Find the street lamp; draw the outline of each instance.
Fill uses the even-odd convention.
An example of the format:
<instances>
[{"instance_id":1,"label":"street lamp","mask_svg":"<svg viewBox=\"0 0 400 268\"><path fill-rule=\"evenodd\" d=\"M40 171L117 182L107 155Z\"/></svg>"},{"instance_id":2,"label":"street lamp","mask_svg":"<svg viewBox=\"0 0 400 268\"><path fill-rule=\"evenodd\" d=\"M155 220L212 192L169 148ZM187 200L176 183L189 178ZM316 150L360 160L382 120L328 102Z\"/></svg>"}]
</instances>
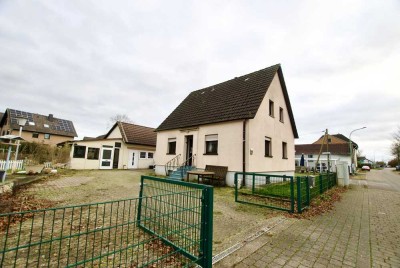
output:
<instances>
[{"instance_id":1,"label":"street lamp","mask_svg":"<svg viewBox=\"0 0 400 268\"><path fill-rule=\"evenodd\" d=\"M363 128L359 128L351 131L349 137L349 145L350 149L351 165L351 171L352 175L354 173L353 170L353 152L352 143L351 136L353 132L367 128L365 127L361 127Z\"/></svg>"},{"instance_id":2,"label":"street lamp","mask_svg":"<svg viewBox=\"0 0 400 268\"><path fill-rule=\"evenodd\" d=\"M26 125L27 119L22 117L18 117L16 118L18 123L18 124L20 128L19 129L19 137L21 137L22 133L22 127ZM17 164L18 152L19 152L20 140L17 140L17 145L16 149L14 165L13 167Z\"/></svg>"}]
</instances>

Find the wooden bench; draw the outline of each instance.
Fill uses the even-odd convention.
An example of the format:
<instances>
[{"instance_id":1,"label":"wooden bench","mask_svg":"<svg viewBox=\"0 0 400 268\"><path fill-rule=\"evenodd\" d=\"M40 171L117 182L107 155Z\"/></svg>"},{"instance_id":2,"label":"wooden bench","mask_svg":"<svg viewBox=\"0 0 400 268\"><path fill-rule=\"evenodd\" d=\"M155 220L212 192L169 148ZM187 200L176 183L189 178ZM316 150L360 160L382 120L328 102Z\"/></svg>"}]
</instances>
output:
<instances>
[{"instance_id":1,"label":"wooden bench","mask_svg":"<svg viewBox=\"0 0 400 268\"><path fill-rule=\"evenodd\" d=\"M218 185L223 186L225 186L226 176L228 171L228 167L226 166L222 166L206 165L205 170L207 172L212 172L215 174L213 175L203 175L202 178L204 182L210 181L211 184L214 184L214 182L218 183Z\"/></svg>"}]
</instances>

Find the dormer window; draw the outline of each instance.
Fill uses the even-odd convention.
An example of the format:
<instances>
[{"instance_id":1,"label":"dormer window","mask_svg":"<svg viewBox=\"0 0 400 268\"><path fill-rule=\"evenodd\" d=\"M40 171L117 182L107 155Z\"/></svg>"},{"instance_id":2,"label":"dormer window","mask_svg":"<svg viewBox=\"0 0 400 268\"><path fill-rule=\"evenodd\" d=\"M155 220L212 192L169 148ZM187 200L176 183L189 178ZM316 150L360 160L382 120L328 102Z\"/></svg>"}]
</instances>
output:
<instances>
[{"instance_id":1,"label":"dormer window","mask_svg":"<svg viewBox=\"0 0 400 268\"><path fill-rule=\"evenodd\" d=\"M49 128L49 125L47 124L42 125L46 128Z\"/></svg>"}]
</instances>

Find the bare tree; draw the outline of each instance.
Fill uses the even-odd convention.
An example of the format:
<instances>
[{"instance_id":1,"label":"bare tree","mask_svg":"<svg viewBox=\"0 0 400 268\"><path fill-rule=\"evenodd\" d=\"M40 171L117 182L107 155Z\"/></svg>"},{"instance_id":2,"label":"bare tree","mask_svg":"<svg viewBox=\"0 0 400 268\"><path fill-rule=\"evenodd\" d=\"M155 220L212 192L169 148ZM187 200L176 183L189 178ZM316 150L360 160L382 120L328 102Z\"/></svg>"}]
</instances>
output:
<instances>
[{"instance_id":1,"label":"bare tree","mask_svg":"<svg viewBox=\"0 0 400 268\"><path fill-rule=\"evenodd\" d=\"M117 114L115 115L110 117L109 119L109 123L108 127L110 127L115 124L115 123L119 121L121 122L130 123L134 123L132 119L131 119L125 114Z\"/></svg>"},{"instance_id":2,"label":"bare tree","mask_svg":"<svg viewBox=\"0 0 400 268\"><path fill-rule=\"evenodd\" d=\"M400 127L399 125L397 132L396 131L393 135L394 140L391 147L391 151L392 155L394 155L397 159L397 163L399 166L400 162Z\"/></svg>"}]
</instances>

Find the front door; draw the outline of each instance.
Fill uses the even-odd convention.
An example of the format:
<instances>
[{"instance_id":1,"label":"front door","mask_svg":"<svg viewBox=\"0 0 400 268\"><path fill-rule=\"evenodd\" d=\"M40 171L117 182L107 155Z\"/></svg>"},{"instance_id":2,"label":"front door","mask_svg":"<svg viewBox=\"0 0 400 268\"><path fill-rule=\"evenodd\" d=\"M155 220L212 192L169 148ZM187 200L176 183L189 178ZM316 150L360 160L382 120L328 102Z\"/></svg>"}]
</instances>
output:
<instances>
[{"instance_id":1,"label":"front door","mask_svg":"<svg viewBox=\"0 0 400 268\"><path fill-rule=\"evenodd\" d=\"M184 160L188 160L188 161L187 165L192 166L193 162L192 155L193 157L193 135L188 135L190 136L185 136L186 138L186 159Z\"/></svg>"},{"instance_id":2,"label":"front door","mask_svg":"<svg viewBox=\"0 0 400 268\"><path fill-rule=\"evenodd\" d=\"M113 169L118 169L119 161L119 154L120 150L119 148L115 148L114 150L113 165Z\"/></svg>"},{"instance_id":3,"label":"front door","mask_svg":"<svg viewBox=\"0 0 400 268\"><path fill-rule=\"evenodd\" d=\"M129 154L128 167L129 169L133 169L138 168L139 151L131 150L129 150L128 153Z\"/></svg>"},{"instance_id":4,"label":"front door","mask_svg":"<svg viewBox=\"0 0 400 268\"><path fill-rule=\"evenodd\" d=\"M113 148L104 148L103 146L100 161L100 169L112 169L112 160Z\"/></svg>"}]
</instances>

